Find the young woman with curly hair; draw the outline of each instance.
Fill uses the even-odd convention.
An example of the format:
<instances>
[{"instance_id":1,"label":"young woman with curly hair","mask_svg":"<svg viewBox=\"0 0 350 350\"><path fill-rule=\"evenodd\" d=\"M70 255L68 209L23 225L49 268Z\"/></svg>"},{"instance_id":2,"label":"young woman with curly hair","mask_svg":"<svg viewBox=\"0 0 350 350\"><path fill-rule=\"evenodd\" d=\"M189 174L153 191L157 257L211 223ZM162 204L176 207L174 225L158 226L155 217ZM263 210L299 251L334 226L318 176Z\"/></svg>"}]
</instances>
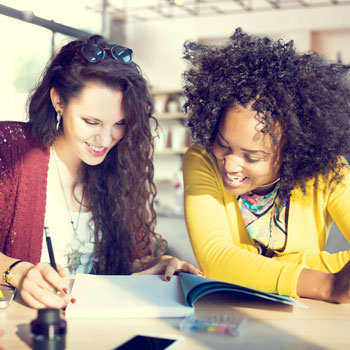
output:
<instances>
[{"instance_id":1,"label":"young woman with curly hair","mask_svg":"<svg viewBox=\"0 0 350 350\"><path fill-rule=\"evenodd\" d=\"M186 222L191 242L198 263L205 276L269 292L296 297L300 296L335 302L350 302L350 251L342 251L332 255L324 250L330 227L334 221L345 237L350 241L350 167L344 157L350 154L350 82L345 69L341 65L328 63L317 53L298 54L292 42L274 41L266 37L250 36L238 28L228 42L220 46L209 46L192 42L185 43L185 58L190 65L184 74L188 124L196 144L189 149L184 158L185 212Z\"/></svg>"},{"instance_id":2,"label":"young woman with curly hair","mask_svg":"<svg viewBox=\"0 0 350 350\"><path fill-rule=\"evenodd\" d=\"M74 300L62 278L66 273L63 267L71 273L125 274L136 273L163 273L168 280L177 269L199 273L192 265L168 256L161 256L166 249L166 242L154 232L156 216L153 204L156 191L153 181L153 146L150 126L153 110L146 82L138 66L132 60L132 49L109 44L103 37L96 35L86 40L75 40L64 46L48 65L40 81L28 100L29 122L0 122L0 267L5 282L19 289L25 302L33 308L51 307L60 308ZM44 232L51 235L57 262L62 266L57 272L50 266Z\"/></svg>"}]
</instances>

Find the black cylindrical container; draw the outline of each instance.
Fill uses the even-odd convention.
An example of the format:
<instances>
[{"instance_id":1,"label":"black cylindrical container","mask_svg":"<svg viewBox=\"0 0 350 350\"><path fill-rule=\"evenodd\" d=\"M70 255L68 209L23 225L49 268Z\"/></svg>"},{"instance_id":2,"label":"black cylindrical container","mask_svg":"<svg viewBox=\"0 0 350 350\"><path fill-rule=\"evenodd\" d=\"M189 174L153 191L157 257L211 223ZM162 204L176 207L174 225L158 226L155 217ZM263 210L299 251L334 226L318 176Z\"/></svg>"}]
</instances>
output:
<instances>
[{"instance_id":1,"label":"black cylindrical container","mask_svg":"<svg viewBox=\"0 0 350 350\"><path fill-rule=\"evenodd\" d=\"M34 350L64 350L66 341L66 321L60 317L60 310L51 308L44 309L39 309L37 318L31 322L31 336Z\"/></svg>"}]
</instances>

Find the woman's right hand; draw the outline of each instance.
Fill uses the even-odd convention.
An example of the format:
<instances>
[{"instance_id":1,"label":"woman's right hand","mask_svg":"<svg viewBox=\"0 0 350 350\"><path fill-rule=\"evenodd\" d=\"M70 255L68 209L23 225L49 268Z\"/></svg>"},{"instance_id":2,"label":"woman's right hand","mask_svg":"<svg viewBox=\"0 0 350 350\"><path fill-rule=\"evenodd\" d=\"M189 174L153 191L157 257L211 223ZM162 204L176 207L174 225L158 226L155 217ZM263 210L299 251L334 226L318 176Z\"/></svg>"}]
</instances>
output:
<instances>
[{"instance_id":1,"label":"woman's right hand","mask_svg":"<svg viewBox=\"0 0 350 350\"><path fill-rule=\"evenodd\" d=\"M49 263L44 263L42 262L35 265L26 262L22 262L13 267L13 277L10 284L19 289L22 299L31 307L37 309L50 307L60 309L65 308L68 303L76 301L69 292L69 288L63 279L67 274L65 270L61 269L58 265L58 272L55 271Z\"/></svg>"},{"instance_id":2,"label":"woman's right hand","mask_svg":"<svg viewBox=\"0 0 350 350\"><path fill-rule=\"evenodd\" d=\"M340 271L332 275L333 277L332 282L332 286L330 300L331 301L339 303L350 303L350 260Z\"/></svg>"},{"instance_id":3,"label":"woman's right hand","mask_svg":"<svg viewBox=\"0 0 350 350\"><path fill-rule=\"evenodd\" d=\"M338 272L333 274L315 270L307 269L302 270L299 276L297 287L297 294L301 297L316 299L336 303L350 303L350 261Z\"/></svg>"}]
</instances>

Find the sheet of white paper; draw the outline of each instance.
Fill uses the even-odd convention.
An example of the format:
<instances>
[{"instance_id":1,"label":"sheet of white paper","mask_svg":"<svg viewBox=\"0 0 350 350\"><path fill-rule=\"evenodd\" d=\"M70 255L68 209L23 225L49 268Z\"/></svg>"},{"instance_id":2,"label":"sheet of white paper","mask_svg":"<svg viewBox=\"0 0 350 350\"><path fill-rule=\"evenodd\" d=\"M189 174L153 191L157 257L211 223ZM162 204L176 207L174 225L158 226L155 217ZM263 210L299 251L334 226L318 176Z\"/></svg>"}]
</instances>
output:
<instances>
[{"instance_id":1,"label":"sheet of white paper","mask_svg":"<svg viewBox=\"0 0 350 350\"><path fill-rule=\"evenodd\" d=\"M117 318L125 317L129 318L148 317L183 317L193 313L193 308L186 306L182 290L177 276L173 276L170 282L163 281L161 276L156 275L116 276L107 276L83 274L77 274L73 285L72 294L76 299L76 303L68 305L66 311L66 318Z\"/></svg>"}]
</instances>

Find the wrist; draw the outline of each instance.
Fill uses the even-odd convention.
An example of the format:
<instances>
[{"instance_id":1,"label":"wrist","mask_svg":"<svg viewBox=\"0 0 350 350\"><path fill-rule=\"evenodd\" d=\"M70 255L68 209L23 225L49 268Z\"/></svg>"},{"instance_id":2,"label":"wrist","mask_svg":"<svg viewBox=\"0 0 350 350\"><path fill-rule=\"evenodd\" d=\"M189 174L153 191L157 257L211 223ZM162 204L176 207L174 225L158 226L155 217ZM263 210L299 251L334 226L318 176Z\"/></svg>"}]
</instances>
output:
<instances>
[{"instance_id":1,"label":"wrist","mask_svg":"<svg viewBox=\"0 0 350 350\"><path fill-rule=\"evenodd\" d=\"M328 301L332 301L332 293L334 281L334 275L332 274L320 271L308 269L303 269L300 274L298 281L297 288L297 293L300 297L304 297L314 299Z\"/></svg>"},{"instance_id":2,"label":"wrist","mask_svg":"<svg viewBox=\"0 0 350 350\"><path fill-rule=\"evenodd\" d=\"M334 274L323 272L322 271L323 277L320 282L320 285L322 300L330 302L334 302L332 295L333 293L333 289L335 278Z\"/></svg>"},{"instance_id":3,"label":"wrist","mask_svg":"<svg viewBox=\"0 0 350 350\"><path fill-rule=\"evenodd\" d=\"M25 261L19 260L17 260L8 267L5 271L3 275L3 281L8 285L15 288L18 288L23 279L27 272L33 265L30 263Z\"/></svg>"}]
</instances>

